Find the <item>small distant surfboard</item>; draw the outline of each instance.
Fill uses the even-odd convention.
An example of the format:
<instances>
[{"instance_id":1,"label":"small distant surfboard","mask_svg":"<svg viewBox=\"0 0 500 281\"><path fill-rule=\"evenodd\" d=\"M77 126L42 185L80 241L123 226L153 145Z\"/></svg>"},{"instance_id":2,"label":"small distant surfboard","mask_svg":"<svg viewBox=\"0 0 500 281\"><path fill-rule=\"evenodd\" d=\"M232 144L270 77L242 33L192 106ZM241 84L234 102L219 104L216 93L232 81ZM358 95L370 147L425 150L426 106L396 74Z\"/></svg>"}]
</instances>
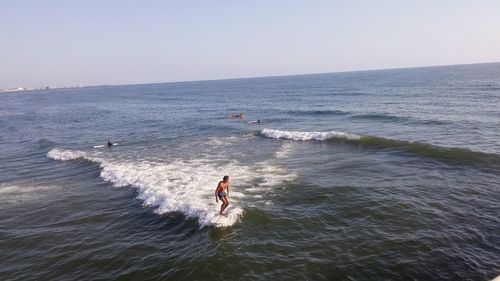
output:
<instances>
[{"instance_id":1,"label":"small distant surfboard","mask_svg":"<svg viewBox=\"0 0 500 281\"><path fill-rule=\"evenodd\" d=\"M107 144L103 145L96 145L92 147L94 148L100 148L107 147ZM119 144L117 143L113 143L113 146L117 146Z\"/></svg>"}]
</instances>

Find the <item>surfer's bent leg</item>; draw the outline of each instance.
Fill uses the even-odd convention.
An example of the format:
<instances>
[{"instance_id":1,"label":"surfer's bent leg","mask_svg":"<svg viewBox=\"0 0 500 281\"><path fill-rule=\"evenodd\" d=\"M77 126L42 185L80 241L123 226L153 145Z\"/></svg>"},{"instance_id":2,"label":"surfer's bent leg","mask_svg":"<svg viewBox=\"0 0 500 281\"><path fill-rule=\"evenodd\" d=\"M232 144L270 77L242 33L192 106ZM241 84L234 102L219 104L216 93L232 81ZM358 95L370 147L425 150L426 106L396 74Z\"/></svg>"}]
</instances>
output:
<instances>
[{"instance_id":1,"label":"surfer's bent leg","mask_svg":"<svg viewBox=\"0 0 500 281\"><path fill-rule=\"evenodd\" d=\"M222 215L224 211L228 206L229 204L228 198L227 196L223 196L221 200L223 204L222 203L220 214Z\"/></svg>"},{"instance_id":2,"label":"surfer's bent leg","mask_svg":"<svg viewBox=\"0 0 500 281\"><path fill-rule=\"evenodd\" d=\"M224 199L224 210L228 207L229 203L229 200L227 196L225 196Z\"/></svg>"}]
</instances>

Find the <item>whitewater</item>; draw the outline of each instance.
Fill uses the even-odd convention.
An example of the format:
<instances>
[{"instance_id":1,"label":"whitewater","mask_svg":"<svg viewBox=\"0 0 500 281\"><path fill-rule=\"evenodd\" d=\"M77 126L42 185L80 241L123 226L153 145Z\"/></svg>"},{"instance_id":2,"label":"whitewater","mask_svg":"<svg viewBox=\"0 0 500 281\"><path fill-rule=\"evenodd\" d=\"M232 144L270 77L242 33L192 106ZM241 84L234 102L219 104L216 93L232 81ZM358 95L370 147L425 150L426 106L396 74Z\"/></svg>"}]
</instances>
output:
<instances>
[{"instance_id":1,"label":"whitewater","mask_svg":"<svg viewBox=\"0 0 500 281\"><path fill-rule=\"evenodd\" d=\"M196 218L201 228L213 224L213 219L218 213L219 208L214 199L214 192L218 182L222 179L222 175L230 175L238 180L230 191L231 204L225 215L226 219L222 221L217 226L227 227L233 225L242 215L246 196L260 198L265 187L274 186L284 182L293 180L295 176L293 173L288 173L279 167L273 165L268 161L255 164L251 166L241 164L237 161L230 161L221 165L216 165L217 159L170 159L160 160L156 157L150 160L142 158L138 160L128 157L122 159L104 156L101 152L54 148L47 153L48 158L60 161L66 161L82 159L99 164L101 170L100 176L104 181L112 183L116 187L135 187L138 192L137 198L143 201L144 206L151 207L160 215L175 212L181 213L188 218ZM248 186L243 190L241 186Z\"/></svg>"}]
</instances>

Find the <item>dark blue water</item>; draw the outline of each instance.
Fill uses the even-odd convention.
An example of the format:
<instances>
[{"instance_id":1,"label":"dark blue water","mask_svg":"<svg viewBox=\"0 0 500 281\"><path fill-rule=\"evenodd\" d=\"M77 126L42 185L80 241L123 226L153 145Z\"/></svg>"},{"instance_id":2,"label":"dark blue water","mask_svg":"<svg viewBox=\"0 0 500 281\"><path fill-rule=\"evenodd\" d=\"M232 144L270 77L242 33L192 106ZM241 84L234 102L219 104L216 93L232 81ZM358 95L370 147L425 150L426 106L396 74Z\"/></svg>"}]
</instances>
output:
<instances>
[{"instance_id":1,"label":"dark blue water","mask_svg":"<svg viewBox=\"0 0 500 281\"><path fill-rule=\"evenodd\" d=\"M500 64L471 65L183 83L79 88L4 94L0 96L0 280L398 280L489 280L500 274L500 192ZM218 218L214 192L217 182L226 174L230 176L230 208L222 219ZM118 144L110 148L102 146L108 139ZM245 113L246 119L232 119L228 116Z\"/></svg>"}]
</instances>

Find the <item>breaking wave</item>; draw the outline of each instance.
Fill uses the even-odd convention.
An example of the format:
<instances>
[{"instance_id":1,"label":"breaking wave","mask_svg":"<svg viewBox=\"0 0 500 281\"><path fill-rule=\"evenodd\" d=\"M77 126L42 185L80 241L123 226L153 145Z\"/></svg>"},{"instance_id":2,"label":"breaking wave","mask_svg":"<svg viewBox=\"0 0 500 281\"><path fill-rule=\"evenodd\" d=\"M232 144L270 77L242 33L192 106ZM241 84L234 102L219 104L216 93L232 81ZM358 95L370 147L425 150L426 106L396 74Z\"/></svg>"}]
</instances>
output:
<instances>
[{"instance_id":1,"label":"breaking wave","mask_svg":"<svg viewBox=\"0 0 500 281\"><path fill-rule=\"evenodd\" d=\"M496 167L500 167L500 155L489 153L473 151L465 148L452 148L439 146L420 142L391 139L373 136L365 136L342 132L333 131L321 132L311 132L289 131L269 129L263 129L258 134L265 137L276 139L285 139L299 141L318 141L341 142L345 142L365 147L374 148L393 149L427 157L453 164L477 164Z\"/></svg>"},{"instance_id":2,"label":"breaking wave","mask_svg":"<svg viewBox=\"0 0 500 281\"><path fill-rule=\"evenodd\" d=\"M296 175L288 173L284 170L268 162L259 164L252 167L241 165L237 162L230 162L222 165L208 159L196 159L192 160L180 159L171 159L167 161L153 160L123 160L106 157L90 152L66 149L54 148L47 153L48 157L55 160L64 161L83 159L100 164L101 171L100 176L103 180L111 183L117 187L132 186L138 189L138 198L142 200L144 205L153 207L157 214L176 212L183 213L187 218L196 218L201 228L213 224L212 220L217 214L220 206L216 204L214 194L216 185L226 173L231 178L238 178L237 183L230 191L230 199L231 203L227 211L227 217L222 224L218 222L217 226L231 226L243 215L242 202L246 196L256 196L255 191L270 188L270 185L275 185L294 179Z\"/></svg>"},{"instance_id":3,"label":"breaking wave","mask_svg":"<svg viewBox=\"0 0 500 281\"><path fill-rule=\"evenodd\" d=\"M278 139L286 139L302 141L314 140L319 141L330 139L336 139L359 140L361 136L353 134L341 132L334 131L322 132L308 132L292 131L288 131L269 129L264 129L259 133L266 137Z\"/></svg>"}]
</instances>

